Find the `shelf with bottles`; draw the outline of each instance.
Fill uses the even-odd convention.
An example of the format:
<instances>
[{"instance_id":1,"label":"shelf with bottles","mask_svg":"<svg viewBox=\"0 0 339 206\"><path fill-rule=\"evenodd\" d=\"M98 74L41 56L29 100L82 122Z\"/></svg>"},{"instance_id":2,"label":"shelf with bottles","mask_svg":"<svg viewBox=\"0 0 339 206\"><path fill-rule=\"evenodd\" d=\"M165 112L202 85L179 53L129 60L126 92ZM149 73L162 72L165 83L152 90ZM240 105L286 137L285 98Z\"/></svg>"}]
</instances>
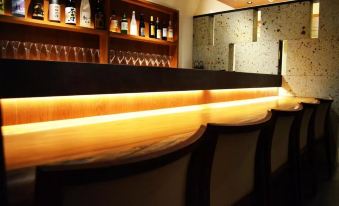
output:
<instances>
[{"instance_id":1,"label":"shelf with bottles","mask_svg":"<svg viewBox=\"0 0 339 206\"><path fill-rule=\"evenodd\" d=\"M40 28L44 28L60 30L76 32L95 35L106 35L106 30L94 29L94 16L92 15L88 24L84 25L82 20L80 23L80 19L81 3L85 1L65 0L1 0L6 3L4 3L4 11L1 15L0 11L0 22L4 23L8 23L22 25L26 25L35 27ZM66 23L65 15L66 11L65 5L75 6L77 12L74 20L75 24L72 24L72 22ZM20 12L16 12L12 9L12 5L14 1L18 2L24 9ZM91 7L91 13L94 13L94 8ZM92 1L90 5L95 5ZM73 3L66 3L71 2Z\"/></svg>"}]
</instances>

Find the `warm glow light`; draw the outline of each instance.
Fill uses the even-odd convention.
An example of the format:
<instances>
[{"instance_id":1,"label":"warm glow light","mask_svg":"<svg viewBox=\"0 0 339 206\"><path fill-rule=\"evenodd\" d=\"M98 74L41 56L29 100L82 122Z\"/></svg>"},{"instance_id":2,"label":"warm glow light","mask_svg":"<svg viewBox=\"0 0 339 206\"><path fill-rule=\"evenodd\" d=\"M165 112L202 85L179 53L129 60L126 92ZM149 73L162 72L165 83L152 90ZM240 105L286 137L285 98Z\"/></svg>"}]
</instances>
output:
<instances>
[{"instance_id":1,"label":"warm glow light","mask_svg":"<svg viewBox=\"0 0 339 206\"><path fill-rule=\"evenodd\" d=\"M274 100L278 100L279 98L277 95L272 97L267 97L254 99L234 101L207 104L188 106L172 108L154 110L135 112L124 113L120 114L108 115L89 117L74 119L43 122L35 123L4 126L2 128L3 133L5 136L22 134L25 133L30 133L48 130L52 130L57 129L96 124L117 121L155 116L165 115L170 114L188 112L196 111L215 108L222 108L252 104L267 102Z\"/></svg>"}]
</instances>

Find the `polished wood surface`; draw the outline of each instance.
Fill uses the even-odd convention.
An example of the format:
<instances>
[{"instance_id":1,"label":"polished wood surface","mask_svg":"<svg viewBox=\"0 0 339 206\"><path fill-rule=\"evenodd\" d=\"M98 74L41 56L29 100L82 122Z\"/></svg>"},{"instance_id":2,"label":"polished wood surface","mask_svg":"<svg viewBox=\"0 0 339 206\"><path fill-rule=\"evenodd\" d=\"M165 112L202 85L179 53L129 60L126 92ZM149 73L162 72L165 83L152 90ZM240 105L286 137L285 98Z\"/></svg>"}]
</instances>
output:
<instances>
[{"instance_id":1,"label":"polished wood surface","mask_svg":"<svg viewBox=\"0 0 339 206\"><path fill-rule=\"evenodd\" d=\"M238 100L274 96L278 95L278 88L256 88L254 89L237 89L215 90L201 90L189 91L167 92L119 94L105 95L70 96L35 98L21 98L5 99L1 100L3 113L3 125L24 124L38 122L59 120L85 117L141 111L184 106Z\"/></svg>"},{"instance_id":2,"label":"polished wood surface","mask_svg":"<svg viewBox=\"0 0 339 206\"><path fill-rule=\"evenodd\" d=\"M177 144L188 139L193 133L199 129L200 125L208 123L241 124L257 121L266 116L267 110L272 108L279 109L292 110L299 106L298 102L314 102L315 100L311 98L266 97L254 99L197 105L182 107L136 112L102 116L37 123L8 126L2 126L4 138L6 165L8 170L56 162L57 161L67 161L81 158L98 159L105 157L113 158L117 161L148 153L153 150L160 150L167 147L172 144Z\"/></svg>"}]
</instances>

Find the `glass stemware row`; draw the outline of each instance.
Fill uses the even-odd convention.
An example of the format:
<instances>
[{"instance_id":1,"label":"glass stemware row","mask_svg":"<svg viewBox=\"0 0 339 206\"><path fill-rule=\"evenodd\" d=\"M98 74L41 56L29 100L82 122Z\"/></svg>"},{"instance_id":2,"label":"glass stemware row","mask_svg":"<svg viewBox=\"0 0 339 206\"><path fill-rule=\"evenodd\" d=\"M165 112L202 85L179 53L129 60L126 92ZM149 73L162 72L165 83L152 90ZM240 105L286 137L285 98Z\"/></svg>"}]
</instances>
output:
<instances>
[{"instance_id":1,"label":"glass stemware row","mask_svg":"<svg viewBox=\"0 0 339 206\"><path fill-rule=\"evenodd\" d=\"M6 59L17 59L38 60L55 61L78 62L85 62L98 63L100 58L100 53L99 49L91 48L86 48L74 46L70 46L49 44L29 42L14 41L4 40L0 40L1 50L1 58Z\"/></svg>"},{"instance_id":2,"label":"glass stemware row","mask_svg":"<svg viewBox=\"0 0 339 206\"><path fill-rule=\"evenodd\" d=\"M112 64L118 64L138 66L142 66L163 67L171 67L171 64L172 56L157 54L153 54L140 52L124 51L118 50L120 51L113 50L109 50L109 63Z\"/></svg>"}]
</instances>

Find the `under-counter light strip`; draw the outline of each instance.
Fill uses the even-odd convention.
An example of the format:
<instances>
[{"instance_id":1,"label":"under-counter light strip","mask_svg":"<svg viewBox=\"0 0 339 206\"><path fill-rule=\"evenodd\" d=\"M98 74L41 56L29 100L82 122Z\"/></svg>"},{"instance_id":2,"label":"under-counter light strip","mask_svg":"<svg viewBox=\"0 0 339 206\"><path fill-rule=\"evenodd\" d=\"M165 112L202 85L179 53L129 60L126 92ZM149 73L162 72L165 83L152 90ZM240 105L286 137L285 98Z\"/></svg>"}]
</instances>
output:
<instances>
[{"instance_id":1,"label":"under-counter light strip","mask_svg":"<svg viewBox=\"0 0 339 206\"><path fill-rule=\"evenodd\" d=\"M48 130L65 128L81 126L109 122L140 118L156 116L172 114L186 112L190 112L214 108L222 108L235 106L239 106L249 104L269 102L269 101L278 100L279 96L273 96L267 97L253 99L232 101L226 102L215 103L196 105L179 107L162 109L151 110L125 113L99 116L79 118L75 119L61 120L24 124L5 126L2 127L2 131L5 136L16 135L27 133L42 132L40 131Z\"/></svg>"}]
</instances>

